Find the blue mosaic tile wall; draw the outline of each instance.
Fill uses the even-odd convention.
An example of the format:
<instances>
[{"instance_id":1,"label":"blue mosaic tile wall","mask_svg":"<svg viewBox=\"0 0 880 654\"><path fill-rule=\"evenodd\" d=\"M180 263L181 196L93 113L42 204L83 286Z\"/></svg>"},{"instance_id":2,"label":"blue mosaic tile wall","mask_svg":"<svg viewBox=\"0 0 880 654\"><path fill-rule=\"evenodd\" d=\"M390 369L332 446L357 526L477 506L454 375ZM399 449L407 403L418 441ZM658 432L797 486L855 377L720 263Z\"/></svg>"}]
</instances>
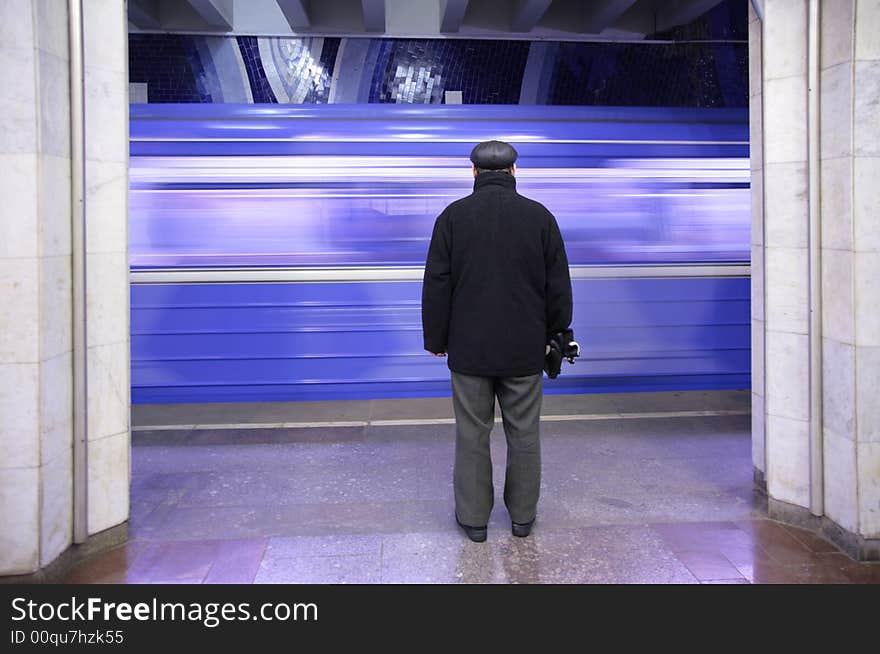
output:
<instances>
[{"instance_id":1,"label":"blue mosaic tile wall","mask_svg":"<svg viewBox=\"0 0 880 654\"><path fill-rule=\"evenodd\" d=\"M148 102L352 103L445 103L445 91L460 91L464 104L525 104L694 107L748 107L747 3L743 0L726 0L692 23L648 37L669 43L595 43L495 40L286 37L213 37L165 34L131 34L129 38L130 81L147 83Z\"/></svg>"},{"instance_id":2,"label":"blue mosaic tile wall","mask_svg":"<svg viewBox=\"0 0 880 654\"><path fill-rule=\"evenodd\" d=\"M309 37L307 38L255 38L261 59L258 63L268 74L268 78L278 102L285 103L297 103L320 104L329 102L332 84L332 78L341 38Z\"/></svg>"},{"instance_id":3,"label":"blue mosaic tile wall","mask_svg":"<svg viewBox=\"0 0 880 654\"><path fill-rule=\"evenodd\" d=\"M320 65L332 76L341 40L340 38L325 38L320 58Z\"/></svg>"},{"instance_id":4,"label":"blue mosaic tile wall","mask_svg":"<svg viewBox=\"0 0 880 654\"><path fill-rule=\"evenodd\" d=\"M725 0L698 18L685 25L657 33L651 38L681 41L688 40L748 40L748 0Z\"/></svg>"},{"instance_id":5,"label":"blue mosaic tile wall","mask_svg":"<svg viewBox=\"0 0 880 654\"><path fill-rule=\"evenodd\" d=\"M555 43L556 51L547 104L567 105L705 107L744 107L748 105L747 46L725 44L710 47L692 44L674 46L646 44L641 45L598 43Z\"/></svg>"},{"instance_id":6,"label":"blue mosaic tile wall","mask_svg":"<svg viewBox=\"0 0 880 654\"><path fill-rule=\"evenodd\" d=\"M247 74L248 81L252 94L254 103L274 103L278 102L272 90L261 61L257 37L241 36L236 38Z\"/></svg>"},{"instance_id":7,"label":"blue mosaic tile wall","mask_svg":"<svg viewBox=\"0 0 880 654\"><path fill-rule=\"evenodd\" d=\"M490 40L384 40L377 40L378 55L372 78L369 102L388 103L443 103L443 90L461 90L464 104L518 104L520 96L520 90L529 50L529 42Z\"/></svg>"},{"instance_id":8,"label":"blue mosaic tile wall","mask_svg":"<svg viewBox=\"0 0 880 654\"><path fill-rule=\"evenodd\" d=\"M212 102L216 101L199 81L204 78L204 71L194 38L187 35L168 34L164 35L142 34L129 34L129 74L131 82L144 82L148 84L149 102Z\"/></svg>"}]
</instances>

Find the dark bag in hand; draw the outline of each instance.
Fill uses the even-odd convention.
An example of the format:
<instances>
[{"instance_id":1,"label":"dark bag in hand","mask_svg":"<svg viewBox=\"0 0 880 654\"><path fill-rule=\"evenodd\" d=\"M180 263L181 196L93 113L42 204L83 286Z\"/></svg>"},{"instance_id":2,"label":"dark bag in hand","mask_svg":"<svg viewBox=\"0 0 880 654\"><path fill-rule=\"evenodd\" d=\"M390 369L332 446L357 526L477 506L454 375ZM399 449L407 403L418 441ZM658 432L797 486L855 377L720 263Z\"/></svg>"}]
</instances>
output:
<instances>
[{"instance_id":1,"label":"dark bag in hand","mask_svg":"<svg viewBox=\"0 0 880 654\"><path fill-rule=\"evenodd\" d=\"M574 359L579 356L579 344L573 339L573 331L569 329L552 335L549 343L550 349L549 353L545 355L544 369L550 379L555 379L561 372L562 359L567 359L570 363L574 363Z\"/></svg>"}]
</instances>

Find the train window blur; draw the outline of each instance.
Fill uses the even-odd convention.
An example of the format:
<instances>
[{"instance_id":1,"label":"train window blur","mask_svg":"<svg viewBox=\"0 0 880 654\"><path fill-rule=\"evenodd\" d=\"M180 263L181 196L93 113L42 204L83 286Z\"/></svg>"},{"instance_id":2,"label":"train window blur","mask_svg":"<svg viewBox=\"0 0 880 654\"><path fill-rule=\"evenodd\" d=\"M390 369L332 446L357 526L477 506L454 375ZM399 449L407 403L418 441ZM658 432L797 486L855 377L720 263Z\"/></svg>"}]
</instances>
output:
<instances>
[{"instance_id":1,"label":"train window blur","mask_svg":"<svg viewBox=\"0 0 880 654\"><path fill-rule=\"evenodd\" d=\"M408 266L423 265L434 220L448 203L471 192L473 180L467 155L475 143L492 137L513 143L520 153L516 183L521 193L543 203L557 217L572 265L743 263L749 262L750 205L747 113L739 110L652 109L571 107L399 107L394 105L295 107L133 105L130 174L130 260L132 268Z\"/></svg>"}]
</instances>

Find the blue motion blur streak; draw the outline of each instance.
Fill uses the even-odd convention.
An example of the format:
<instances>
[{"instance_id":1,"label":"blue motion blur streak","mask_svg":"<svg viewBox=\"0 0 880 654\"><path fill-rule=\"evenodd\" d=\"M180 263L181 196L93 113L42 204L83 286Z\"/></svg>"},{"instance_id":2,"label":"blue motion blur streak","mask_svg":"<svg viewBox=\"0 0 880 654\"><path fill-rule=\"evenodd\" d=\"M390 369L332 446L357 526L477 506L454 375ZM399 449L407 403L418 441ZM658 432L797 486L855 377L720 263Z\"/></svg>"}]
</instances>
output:
<instances>
[{"instance_id":1,"label":"blue motion blur streak","mask_svg":"<svg viewBox=\"0 0 880 654\"><path fill-rule=\"evenodd\" d=\"M741 111L650 110L553 107L507 107L475 106L410 108L393 105L337 105L317 108L222 105L135 105L131 107L130 248L132 267L422 265L435 218L448 203L471 192L473 180L467 155L475 143L492 137L512 142L519 151L518 190L543 203L557 216L572 264L742 262L749 260L749 175L747 115Z\"/></svg>"},{"instance_id":2,"label":"blue motion blur streak","mask_svg":"<svg viewBox=\"0 0 880 654\"><path fill-rule=\"evenodd\" d=\"M279 106L219 105L131 105L130 261L133 272L227 269L224 282L132 284L132 399L137 403L408 397L449 395L446 361L426 356L421 347L418 276L410 281L320 281L320 270L330 267L356 271L423 265L434 219L448 203L472 191L469 152L478 141L494 138L512 142L519 151L518 191L543 203L557 216L572 266L618 266L619 271L642 265L748 264L749 258L749 193L748 120L746 111L618 108L378 105ZM749 387L749 278L645 278L638 278L575 279L574 328L584 355L557 380L545 382L547 393ZM293 283L247 283L243 273L257 269L305 269Z\"/></svg>"}]
</instances>

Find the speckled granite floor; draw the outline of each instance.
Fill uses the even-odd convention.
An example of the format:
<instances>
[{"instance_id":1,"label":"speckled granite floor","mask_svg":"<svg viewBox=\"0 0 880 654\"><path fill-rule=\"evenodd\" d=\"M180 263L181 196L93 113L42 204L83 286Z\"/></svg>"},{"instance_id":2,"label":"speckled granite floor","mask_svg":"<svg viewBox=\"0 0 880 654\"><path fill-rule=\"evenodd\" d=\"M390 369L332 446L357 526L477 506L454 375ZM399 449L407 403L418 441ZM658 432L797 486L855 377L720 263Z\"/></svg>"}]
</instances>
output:
<instances>
[{"instance_id":1,"label":"speckled granite floor","mask_svg":"<svg viewBox=\"0 0 880 654\"><path fill-rule=\"evenodd\" d=\"M546 396L542 429L543 479L538 521L530 538L513 538L500 494L503 484L505 446L500 424L492 431L497 497L486 544L471 543L453 522L451 477L454 435L450 400L392 400L369 402L133 406L133 434L130 542L79 564L65 579L70 583L819 583L880 582L880 566L856 563L813 534L765 519L765 498L753 491L747 392Z\"/></svg>"}]
</instances>

